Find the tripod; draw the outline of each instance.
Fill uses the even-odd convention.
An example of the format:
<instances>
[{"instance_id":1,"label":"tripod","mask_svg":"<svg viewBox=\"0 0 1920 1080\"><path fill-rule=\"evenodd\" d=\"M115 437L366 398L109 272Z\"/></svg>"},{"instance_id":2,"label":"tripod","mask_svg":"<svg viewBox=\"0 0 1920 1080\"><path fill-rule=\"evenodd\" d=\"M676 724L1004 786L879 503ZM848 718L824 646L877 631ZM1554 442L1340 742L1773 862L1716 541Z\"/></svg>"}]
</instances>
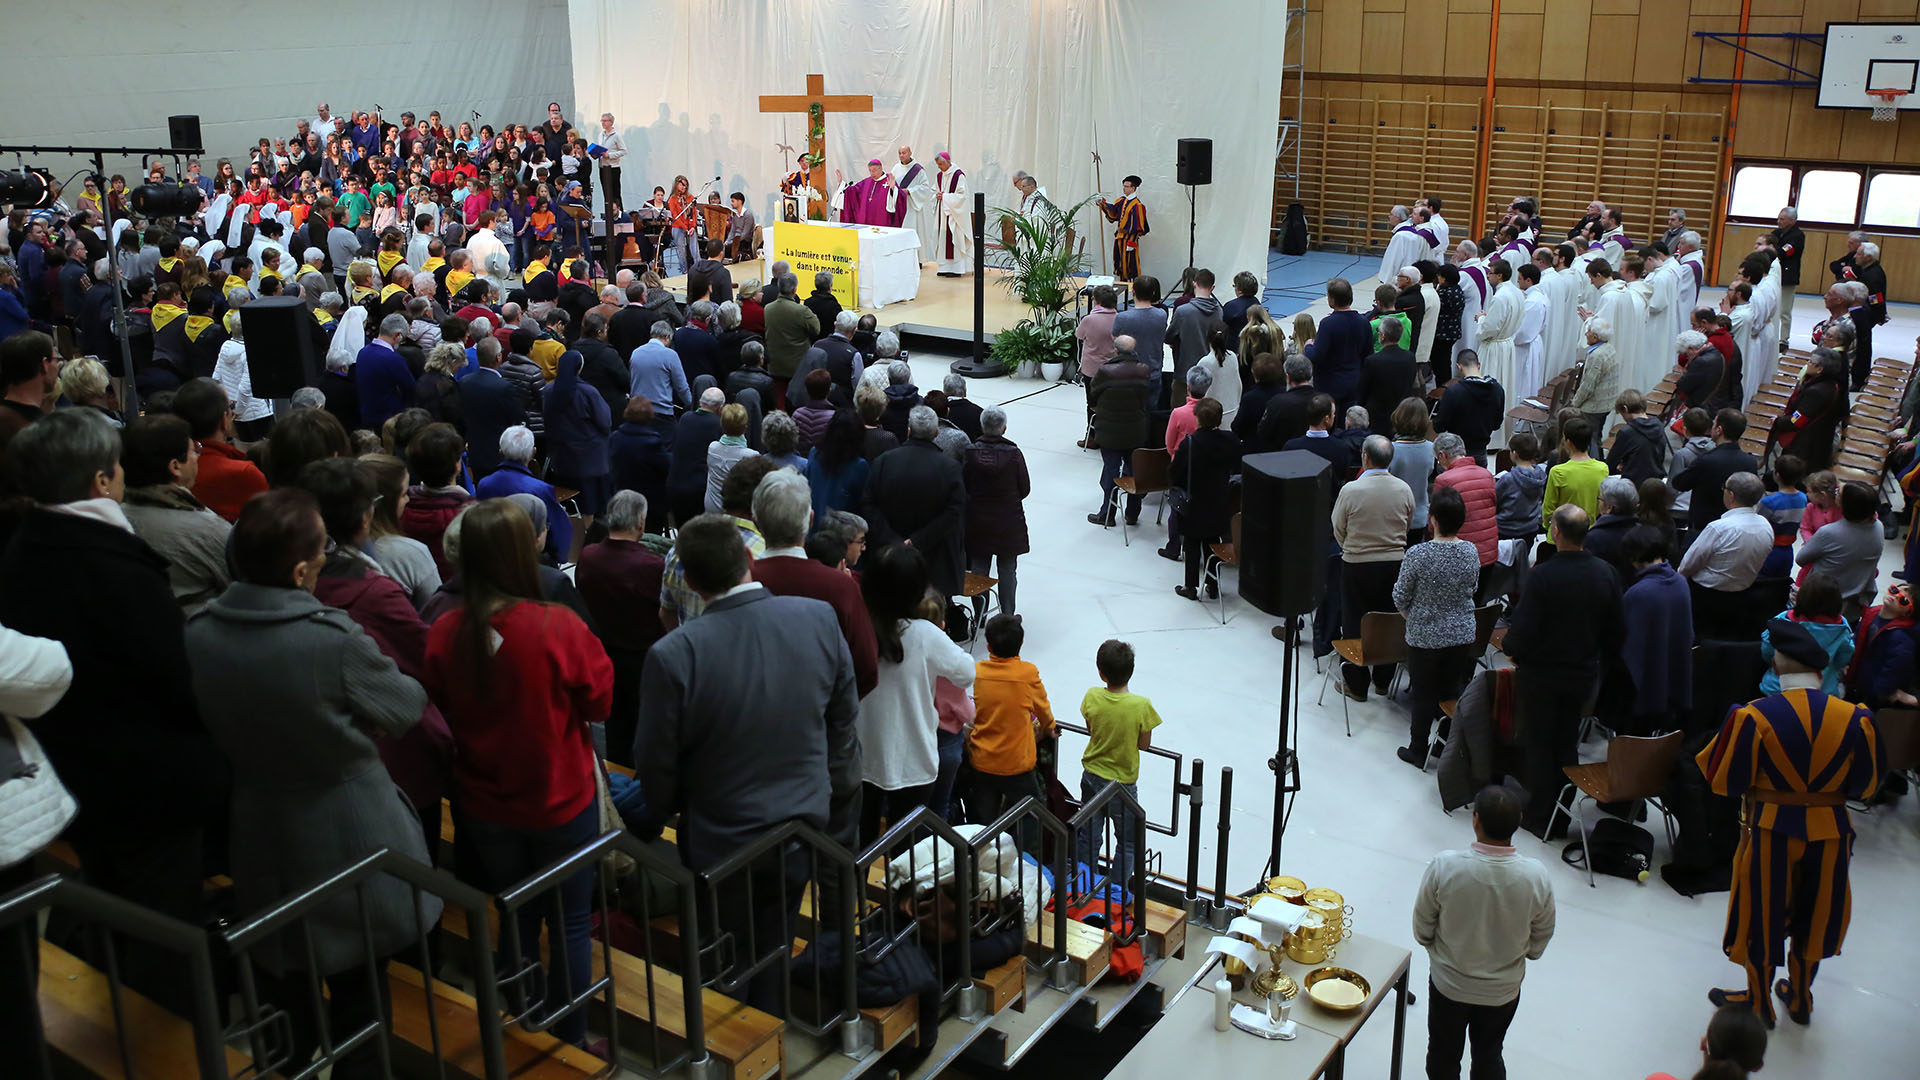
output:
<instances>
[{"instance_id":1,"label":"tripod","mask_svg":"<svg viewBox=\"0 0 1920 1080\"><path fill-rule=\"evenodd\" d=\"M1296 729L1298 698L1299 665L1295 656L1299 632L1295 627L1296 615L1285 615L1279 730L1276 753L1267 763L1274 774L1274 795L1269 858L1265 872L1253 891L1265 890L1265 878L1280 872L1284 832L1294 799L1301 787L1298 758L1295 748L1290 744Z\"/></svg>"},{"instance_id":2,"label":"tripod","mask_svg":"<svg viewBox=\"0 0 1920 1080\"><path fill-rule=\"evenodd\" d=\"M1190 209L1189 222L1189 256L1185 265L1190 268L1195 265L1195 252L1197 227L1196 192L1196 186L1188 183Z\"/></svg>"}]
</instances>

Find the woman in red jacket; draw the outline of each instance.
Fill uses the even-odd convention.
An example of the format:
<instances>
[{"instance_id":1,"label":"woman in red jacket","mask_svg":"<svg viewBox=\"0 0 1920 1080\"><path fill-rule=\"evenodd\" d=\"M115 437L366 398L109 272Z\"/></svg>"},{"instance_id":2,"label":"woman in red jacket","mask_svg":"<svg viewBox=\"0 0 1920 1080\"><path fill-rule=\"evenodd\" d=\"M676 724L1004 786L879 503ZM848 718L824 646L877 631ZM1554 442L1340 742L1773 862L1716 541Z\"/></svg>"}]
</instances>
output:
<instances>
[{"instance_id":1,"label":"woman in red jacket","mask_svg":"<svg viewBox=\"0 0 1920 1080\"><path fill-rule=\"evenodd\" d=\"M503 892L598 836L594 753L588 725L607 720L612 698L613 669L601 645L578 616L563 606L542 602L535 560L534 531L524 512L504 498L475 504L462 518L458 563L464 605L440 618L428 632L425 685L448 719L456 744L454 807L460 872L488 892ZM563 941L564 977L553 978L549 1002L569 1000L583 991L591 978L589 936L593 874L587 869L559 885L564 916L556 926L551 902L537 898L518 914L522 961L538 957L540 922L546 921L549 941ZM553 1026L555 1035L578 1044L585 1038L586 1014L578 1010Z\"/></svg>"}]
</instances>

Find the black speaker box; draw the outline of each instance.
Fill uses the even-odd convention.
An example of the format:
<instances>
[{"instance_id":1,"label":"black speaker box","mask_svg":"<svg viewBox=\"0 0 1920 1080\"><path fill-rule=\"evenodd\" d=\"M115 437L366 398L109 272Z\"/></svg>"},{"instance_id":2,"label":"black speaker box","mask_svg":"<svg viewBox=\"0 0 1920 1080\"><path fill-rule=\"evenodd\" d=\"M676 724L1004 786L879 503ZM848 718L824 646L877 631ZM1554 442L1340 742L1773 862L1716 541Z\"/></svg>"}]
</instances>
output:
<instances>
[{"instance_id":1,"label":"black speaker box","mask_svg":"<svg viewBox=\"0 0 1920 1080\"><path fill-rule=\"evenodd\" d=\"M1177 182L1181 185L1203 186L1211 184L1211 172L1212 140L1204 138L1184 138L1178 140L1177 157Z\"/></svg>"},{"instance_id":2,"label":"black speaker box","mask_svg":"<svg viewBox=\"0 0 1920 1080\"><path fill-rule=\"evenodd\" d=\"M1329 548L1332 469L1326 460L1311 452L1295 450L1256 454L1243 459L1242 524L1239 581L1240 596L1268 615L1288 617L1309 613L1318 605L1325 587L1325 566Z\"/></svg>"},{"instance_id":3,"label":"black speaker box","mask_svg":"<svg viewBox=\"0 0 1920 1080\"><path fill-rule=\"evenodd\" d=\"M252 393L261 398L287 398L303 386L318 385L321 373L311 328L314 317L298 295L258 298L239 309L251 378Z\"/></svg>"},{"instance_id":4,"label":"black speaker box","mask_svg":"<svg viewBox=\"0 0 1920 1080\"><path fill-rule=\"evenodd\" d=\"M201 152L204 148L201 134L200 119L199 115L176 115L167 117L171 149Z\"/></svg>"}]
</instances>

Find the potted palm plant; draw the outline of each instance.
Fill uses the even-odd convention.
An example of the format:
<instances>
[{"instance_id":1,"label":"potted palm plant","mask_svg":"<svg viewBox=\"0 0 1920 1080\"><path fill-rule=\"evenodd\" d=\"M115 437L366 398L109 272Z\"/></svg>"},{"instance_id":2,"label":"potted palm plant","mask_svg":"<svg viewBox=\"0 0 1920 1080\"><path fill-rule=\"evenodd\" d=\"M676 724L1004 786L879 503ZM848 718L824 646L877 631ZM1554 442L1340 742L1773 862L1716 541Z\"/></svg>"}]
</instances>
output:
<instances>
[{"instance_id":1,"label":"potted palm plant","mask_svg":"<svg viewBox=\"0 0 1920 1080\"><path fill-rule=\"evenodd\" d=\"M1063 210L1046 201L1029 214L998 207L1009 267L1001 282L1029 311L1029 316L997 333L992 353L1011 372L1037 369L1042 378L1052 381L1061 378L1074 350L1073 322L1069 311L1075 291L1074 278L1086 273L1087 257L1077 249L1073 220L1098 196L1091 196Z\"/></svg>"}]
</instances>

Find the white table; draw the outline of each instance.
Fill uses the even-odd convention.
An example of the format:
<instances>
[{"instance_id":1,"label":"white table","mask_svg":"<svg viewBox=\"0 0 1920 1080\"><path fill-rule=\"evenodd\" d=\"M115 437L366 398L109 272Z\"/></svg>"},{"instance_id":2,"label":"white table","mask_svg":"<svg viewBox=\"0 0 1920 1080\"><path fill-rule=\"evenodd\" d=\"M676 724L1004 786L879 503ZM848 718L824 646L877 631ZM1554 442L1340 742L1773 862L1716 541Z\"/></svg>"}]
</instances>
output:
<instances>
[{"instance_id":1,"label":"white table","mask_svg":"<svg viewBox=\"0 0 1920 1080\"><path fill-rule=\"evenodd\" d=\"M920 238L914 229L856 225L844 223L815 221L806 224L859 230L857 273L858 308L868 311L916 298L920 280ZM763 225L763 240L767 254L763 261L763 277L771 262L778 222ZM812 281L801 280L798 292L803 299L813 290Z\"/></svg>"}]
</instances>

